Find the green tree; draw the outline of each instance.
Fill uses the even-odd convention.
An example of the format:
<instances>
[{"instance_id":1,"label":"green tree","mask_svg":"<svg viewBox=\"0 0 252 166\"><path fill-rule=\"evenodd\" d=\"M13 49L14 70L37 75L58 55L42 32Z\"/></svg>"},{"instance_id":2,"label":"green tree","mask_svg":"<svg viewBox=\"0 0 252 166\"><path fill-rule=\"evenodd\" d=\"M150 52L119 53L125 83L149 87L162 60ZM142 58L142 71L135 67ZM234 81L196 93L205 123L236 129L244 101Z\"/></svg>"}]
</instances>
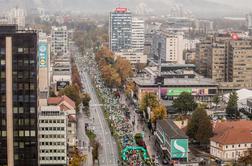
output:
<instances>
[{"instance_id":1,"label":"green tree","mask_svg":"<svg viewBox=\"0 0 252 166\"><path fill-rule=\"evenodd\" d=\"M252 165L252 149L250 149L246 152L245 152L244 156L240 157L238 163L239 161L239 164L246 166Z\"/></svg>"},{"instance_id":2,"label":"green tree","mask_svg":"<svg viewBox=\"0 0 252 166\"><path fill-rule=\"evenodd\" d=\"M191 138L195 140L196 140L202 144L208 144L209 142L210 137L214 136L213 135L213 130L212 126L211 121L206 112L202 107L197 107L197 109L193 112L192 116L193 117L189 120L186 134Z\"/></svg>"},{"instance_id":3,"label":"green tree","mask_svg":"<svg viewBox=\"0 0 252 166\"><path fill-rule=\"evenodd\" d=\"M156 95L152 93L146 93L142 98L140 104L140 109L144 114L145 112L145 115L148 120L149 117L148 116L147 109L148 107L152 110L158 106L159 104L159 102Z\"/></svg>"},{"instance_id":4,"label":"green tree","mask_svg":"<svg viewBox=\"0 0 252 166\"><path fill-rule=\"evenodd\" d=\"M213 102L215 105L216 110L217 109L217 105L218 105L220 101L220 97L217 95L216 94L213 98Z\"/></svg>"},{"instance_id":5,"label":"green tree","mask_svg":"<svg viewBox=\"0 0 252 166\"><path fill-rule=\"evenodd\" d=\"M187 114L189 112L190 112L194 111L197 106L197 104L194 100L194 98L190 93L186 92L182 92L178 97L178 98L173 101L173 107L177 109L180 113Z\"/></svg>"},{"instance_id":6,"label":"green tree","mask_svg":"<svg viewBox=\"0 0 252 166\"><path fill-rule=\"evenodd\" d=\"M66 87L59 92L59 96L65 95L67 96L74 101L76 105L76 109L78 110L78 106L81 102L80 93L80 91L77 85L70 85Z\"/></svg>"},{"instance_id":7,"label":"green tree","mask_svg":"<svg viewBox=\"0 0 252 166\"><path fill-rule=\"evenodd\" d=\"M229 96L229 100L227 104L226 112L229 117L237 117L239 116L238 107L238 103L237 105L238 99L238 97L236 92L231 92Z\"/></svg>"}]
</instances>

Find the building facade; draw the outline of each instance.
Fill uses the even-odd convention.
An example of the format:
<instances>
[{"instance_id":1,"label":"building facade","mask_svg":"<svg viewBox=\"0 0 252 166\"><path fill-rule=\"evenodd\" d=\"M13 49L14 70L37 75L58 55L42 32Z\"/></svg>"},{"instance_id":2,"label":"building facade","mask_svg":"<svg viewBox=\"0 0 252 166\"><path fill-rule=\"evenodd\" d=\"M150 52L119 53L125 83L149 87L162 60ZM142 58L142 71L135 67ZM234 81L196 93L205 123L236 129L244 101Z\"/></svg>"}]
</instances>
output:
<instances>
[{"instance_id":1,"label":"building facade","mask_svg":"<svg viewBox=\"0 0 252 166\"><path fill-rule=\"evenodd\" d=\"M252 148L252 132L251 134L252 123L251 121L241 120L237 121L216 122L214 125L214 130L213 128L214 135L210 140L210 154L221 159L221 160L228 161L236 161L245 154L248 150Z\"/></svg>"},{"instance_id":2,"label":"building facade","mask_svg":"<svg viewBox=\"0 0 252 166\"><path fill-rule=\"evenodd\" d=\"M229 88L241 89L242 88L252 88L252 55L251 57L252 49L252 40L243 38L238 38L240 37L233 33L230 34L216 34L210 38L212 39L207 38L197 45L196 54L196 71L203 75L203 76L211 78L219 83L220 83L220 87Z\"/></svg>"},{"instance_id":3,"label":"building facade","mask_svg":"<svg viewBox=\"0 0 252 166\"><path fill-rule=\"evenodd\" d=\"M66 26L58 27L53 26L51 32L51 51L55 56L58 55L63 55L68 54L69 50L69 44L68 31Z\"/></svg>"},{"instance_id":4,"label":"building facade","mask_svg":"<svg viewBox=\"0 0 252 166\"><path fill-rule=\"evenodd\" d=\"M132 50L124 50L126 51L116 52L115 51L115 56L119 56L126 59L132 64L146 64L147 62L147 55L144 55L143 52L136 52Z\"/></svg>"},{"instance_id":5,"label":"building facade","mask_svg":"<svg viewBox=\"0 0 252 166\"><path fill-rule=\"evenodd\" d=\"M178 128L174 122L170 119L165 119L163 120L158 120L157 122L155 136L155 146L156 146L159 153L161 154L162 158L168 161L177 161L182 164L184 162L185 164L188 160L188 154L189 150L188 143L188 138L181 129Z\"/></svg>"},{"instance_id":6,"label":"building facade","mask_svg":"<svg viewBox=\"0 0 252 166\"><path fill-rule=\"evenodd\" d=\"M116 8L114 11L110 12L109 25L109 47L112 52L118 52L125 49L129 49L131 48L132 34L132 13L126 8Z\"/></svg>"},{"instance_id":7,"label":"building facade","mask_svg":"<svg viewBox=\"0 0 252 166\"><path fill-rule=\"evenodd\" d=\"M67 116L65 112L61 111L60 107L58 106L42 106L39 113L38 120L38 131L39 153L39 162L40 166L47 166L51 165L56 166L66 166L67 164L67 124L68 124L67 120Z\"/></svg>"},{"instance_id":8,"label":"building facade","mask_svg":"<svg viewBox=\"0 0 252 166\"><path fill-rule=\"evenodd\" d=\"M25 26L25 10L17 7L12 9L8 12L8 23L10 24L14 24L18 25L19 30L20 29L23 29Z\"/></svg>"},{"instance_id":9,"label":"building facade","mask_svg":"<svg viewBox=\"0 0 252 166\"><path fill-rule=\"evenodd\" d=\"M38 164L37 126L37 34L33 31L18 31L16 26L0 26L0 55L1 60L0 73L0 115L0 165L17 166L37 166Z\"/></svg>"},{"instance_id":10,"label":"building facade","mask_svg":"<svg viewBox=\"0 0 252 166\"><path fill-rule=\"evenodd\" d=\"M145 35L145 29L144 20L134 17L132 19L132 40L131 42L132 48L135 52L139 52L143 53L144 51Z\"/></svg>"},{"instance_id":11,"label":"building facade","mask_svg":"<svg viewBox=\"0 0 252 166\"><path fill-rule=\"evenodd\" d=\"M183 57L184 45L184 41L183 34L177 33L172 33L162 32L160 31L153 35L153 39L151 51L153 56L159 58L159 56L161 57L162 61L170 63L179 64L183 64L185 63Z\"/></svg>"}]
</instances>

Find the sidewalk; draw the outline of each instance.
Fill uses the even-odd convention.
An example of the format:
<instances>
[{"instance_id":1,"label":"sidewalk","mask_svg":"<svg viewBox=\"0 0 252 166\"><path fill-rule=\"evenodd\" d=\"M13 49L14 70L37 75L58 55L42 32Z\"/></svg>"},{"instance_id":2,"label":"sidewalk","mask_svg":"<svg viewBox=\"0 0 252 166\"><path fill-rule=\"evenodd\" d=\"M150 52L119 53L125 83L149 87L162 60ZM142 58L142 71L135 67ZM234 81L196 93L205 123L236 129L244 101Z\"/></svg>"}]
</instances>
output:
<instances>
[{"instance_id":1,"label":"sidewalk","mask_svg":"<svg viewBox=\"0 0 252 166\"><path fill-rule=\"evenodd\" d=\"M121 94L121 98L120 101L122 104L126 104L130 110L131 114L131 123L135 120L134 130L134 134L139 133L144 133L144 139L149 156L152 157L154 155L156 156L157 153L154 146L154 135L152 135L151 131L150 131L145 123L140 123L139 118L140 118L138 114L135 113L134 108L135 110L134 106L130 106L129 102L126 101L126 96L123 94ZM159 165L163 165L161 164L159 163Z\"/></svg>"}]
</instances>

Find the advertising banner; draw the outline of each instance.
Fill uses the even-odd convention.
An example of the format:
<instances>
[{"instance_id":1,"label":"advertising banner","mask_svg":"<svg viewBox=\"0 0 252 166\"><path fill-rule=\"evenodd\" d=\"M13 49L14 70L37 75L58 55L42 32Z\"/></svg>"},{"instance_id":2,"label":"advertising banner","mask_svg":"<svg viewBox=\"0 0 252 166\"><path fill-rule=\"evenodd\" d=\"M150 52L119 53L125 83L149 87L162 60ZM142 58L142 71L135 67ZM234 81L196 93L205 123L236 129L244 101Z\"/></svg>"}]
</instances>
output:
<instances>
[{"instance_id":1,"label":"advertising banner","mask_svg":"<svg viewBox=\"0 0 252 166\"><path fill-rule=\"evenodd\" d=\"M66 86L70 85L70 82L68 81L57 81L57 91L61 91L60 90L65 88Z\"/></svg>"},{"instance_id":2,"label":"advertising banner","mask_svg":"<svg viewBox=\"0 0 252 166\"><path fill-rule=\"evenodd\" d=\"M46 68L48 64L47 65L48 61L48 54L47 50L48 52L48 47L47 43L44 42L40 42L38 47L38 51L39 67L42 68Z\"/></svg>"},{"instance_id":3,"label":"advertising banner","mask_svg":"<svg viewBox=\"0 0 252 166\"><path fill-rule=\"evenodd\" d=\"M171 142L171 157L172 159L176 159L187 158L188 156L188 139L172 139Z\"/></svg>"},{"instance_id":4,"label":"advertising banner","mask_svg":"<svg viewBox=\"0 0 252 166\"><path fill-rule=\"evenodd\" d=\"M192 93L192 89L190 88L169 88L168 91L167 95L170 96L178 96L182 93L185 92Z\"/></svg>"}]
</instances>

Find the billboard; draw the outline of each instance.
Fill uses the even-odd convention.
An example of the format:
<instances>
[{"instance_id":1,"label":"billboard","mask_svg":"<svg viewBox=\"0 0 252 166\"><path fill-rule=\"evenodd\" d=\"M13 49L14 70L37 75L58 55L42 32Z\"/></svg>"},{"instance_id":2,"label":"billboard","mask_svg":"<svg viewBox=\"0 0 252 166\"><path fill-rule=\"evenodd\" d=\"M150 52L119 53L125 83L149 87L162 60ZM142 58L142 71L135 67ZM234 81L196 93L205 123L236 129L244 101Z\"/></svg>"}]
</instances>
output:
<instances>
[{"instance_id":1,"label":"billboard","mask_svg":"<svg viewBox=\"0 0 252 166\"><path fill-rule=\"evenodd\" d=\"M48 46L46 42L39 42L38 50L39 66L41 68L46 68L48 64Z\"/></svg>"},{"instance_id":2,"label":"billboard","mask_svg":"<svg viewBox=\"0 0 252 166\"><path fill-rule=\"evenodd\" d=\"M192 95L193 95L201 96L208 95L208 89L200 88L196 88L198 89L192 89Z\"/></svg>"},{"instance_id":3,"label":"billboard","mask_svg":"<svg viewBox=\"0 0 252 166\"><path fill-rule=\"evenodd\" d=\"M61 91L60 90L65 88L66 86L70 85L70 82L68 81L57 81L57 86L56 84L57 88L57 91Z\"/></svg>"},{"instance_id":4,"label":"billboard","mask_svg":"<svg viewBox=\"0 0 252 166\"><path fill-rule=\"evenodd\" d=\"M188 158L188 139L171 139L171 158L173 159L177 159Z\"/></svg>"},{"instance_id":5,"label":"billboard","mask_svg":"<svg viewBox=\"0 0 252 166\"><path fill-rule=\"evenodd\" d=\"M169 88L167 94L169 96L179 96L181 93L186 92L190 93L191 94L192 93L192 89L190 88Z\"/></svg>"}]
</instances>

